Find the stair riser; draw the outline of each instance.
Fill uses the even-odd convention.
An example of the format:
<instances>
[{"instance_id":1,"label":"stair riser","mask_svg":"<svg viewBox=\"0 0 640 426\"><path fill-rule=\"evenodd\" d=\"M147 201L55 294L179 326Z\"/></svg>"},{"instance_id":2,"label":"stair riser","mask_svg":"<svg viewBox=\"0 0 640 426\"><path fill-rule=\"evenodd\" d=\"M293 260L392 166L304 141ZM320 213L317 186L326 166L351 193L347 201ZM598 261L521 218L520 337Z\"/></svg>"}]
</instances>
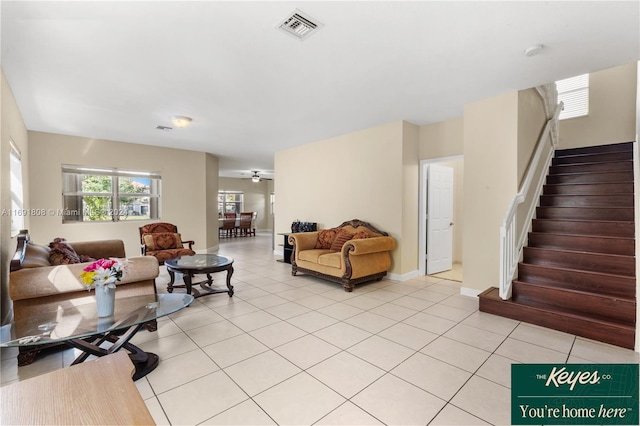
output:
<instances>
[{"instance_id":1,"label":"stair riser","mask_svg":"<svg viewBox=\"0 0 640 426\"><path fill-rule=\"evenodd\" d=\"M525 247L523 251L524 252L523 263L529 263L544 266L552 266L570 269L574 269L626 276L631 278L635 273L635 258L628 256L621 256L587 253L567 252L529 247Z\"/></svg>"},{"instance_id":2,"label":"stair riser","mask_svg":"<svg viewBox=\"0 0 640 426\"><path fill-rule=\"evenodd\" d=\"M561 313L548 311L524 305L501 301L489 300L480 296L480 311L509 318L576 335L629 349L634 349L635 339L635 332L633 328L617 326L587 319L567 317Z\"/></svg>"},{"instance_id":3,"label":"stair riser","mask_svg":"<svg viewBox=\"0 0 640 426\"><path fill-rule=\"evenodd\" d=\"M635 256L635 242L633 239L611 238L584 236L564 235L541 233L529 233L528 242L528 247L550 248L591 252L631 256Z\"/></svg>"},{"instance_id":4,"label":"stair riser","mask_svg":"<svg viewBox=\"0 0 640 426\"><path fill-rule=\"evenodd\" d=\"M547 176L546 183L549 184L568 184L591 183L618 182L633 182L633 172L607 172L603 173L582 173L559 175L551 175Z\"/></svg>"},{"instance_id":5,"label":"stair riser","mask_svg":"<svg viewBox=\"0 0 640 426\"><path fill-rule=\"evenodd\" d=\"M600 162L608 162L627 161L633 159L633 152L613 152L611 153L587 154L580 155L562 156L558 157L557 154L552 160L552 165L571 164L593 163Z\"/></svg>"},{"instance_id":6,"label":"stair riser","mask_svg":"<svg viewBox=\"0 0 640 426\"><path fill-rule=\"evenodd\" d=\"M560 219L597 220L624 221L632 222L634 219L634 209L622 207L620 208L600 208L596 207L588 208L556 207L538 207L536 210L536 217L542 219Z\"/></svg>"},{"instance_id":7,"label":"stair riser","mask_svg":"<svg viewBox=\"0 0 640 426\"><path fill-rule=\"evenodd\" d=\"M555 151L555 157L561 157L577 155L592 154L606 153L615 152L632 152L633 148L633 142L625 142L621 143L584 147L575 148L561 149Z\"/></svg>"},{"instance_id":8,"label":"stair riser","mask_svg":"<svg viewBox=\"0 0 640 426\"><path fill-rule=\"evenodd\" d=\"M581 271L553 268L530 264L520 263L518 266L518 280L520 281L550 285L560 288L598 293L614 297L629 298L634 298L636 293L636 285L635 278L616 275L605 275L594 273L587 271Z\"/></svg>"},{"instance_id":9,"label":"stair riser","mask_svg":"<svg viewBox=\"0 0 640 426\"><path fill-rule=\"evenodd\" d=\"M548 184L543 186L543 194L548 195L564 194L573 195L601 195L624 194L634 194L634 184L631 182L625 182L623 183L617 182L611 183L595 183L573 184Z\"/></svg>"},{"instance_id":10,"label":"stair riser","mask_svg":"<svg viewBox=\"0 0 640 426\"><path fill-rule=\"evenodd\" d=\"M560 310L568 310L586 315L596 313L599 317L603 317L611 321L623 323L630 326L635 325L636 306L634 301L564 290L564 289L527 284L526 282L514 282L512 300L517 303L534 306L539 305L550 305Z\"/></svg>"},{"instance_id":11,"label":"stair riser","mask_svg":"<svg viewBox=\"0 0 640 426\"><path fill-rule=\"evenodd\" d=\"M613 206L618 207L634 207L634 202L633 195L543 195L540 199L540 205L545 207L549 206L568 207L580 207L584 206L591 207L609 207Z\"/></svg>"},{"instance_id":12,"label":"stair riser","mask_svg":"<svg viewBox=\"0 0 640 426\"><path fill-rule=\"evenodd\" d=\"M628 171L633 171L633 161L624 161L622 162L613 162L578 164L572 164L551 166L549 170L549 174L557 175L558 174L580 173L597 172Z\"/></svg>"}]
</instances>

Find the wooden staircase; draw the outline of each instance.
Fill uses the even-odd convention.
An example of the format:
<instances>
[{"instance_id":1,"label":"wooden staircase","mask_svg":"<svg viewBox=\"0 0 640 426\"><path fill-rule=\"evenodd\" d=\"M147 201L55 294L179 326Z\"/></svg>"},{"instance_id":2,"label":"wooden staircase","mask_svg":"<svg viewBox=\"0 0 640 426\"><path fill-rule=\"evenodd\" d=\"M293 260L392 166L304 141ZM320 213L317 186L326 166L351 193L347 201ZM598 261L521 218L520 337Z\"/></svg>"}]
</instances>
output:
<instances>
[{"instance_id":1,"label":"wooden staircase","mask_svg":"<svg viewBox=\"0 0 640 426\"><path fill-rule=\"evenodd\" d=\"M499 298L497 288L491 288L480 294L480 311L487 312L632 349L635 342L636 305L633 146L632 142L609 145L556 151L528 238L528 246L523 248L523 259L518 268L518 277L513 283L511 300L504 301Z\"/></svg>"}]
</instances>

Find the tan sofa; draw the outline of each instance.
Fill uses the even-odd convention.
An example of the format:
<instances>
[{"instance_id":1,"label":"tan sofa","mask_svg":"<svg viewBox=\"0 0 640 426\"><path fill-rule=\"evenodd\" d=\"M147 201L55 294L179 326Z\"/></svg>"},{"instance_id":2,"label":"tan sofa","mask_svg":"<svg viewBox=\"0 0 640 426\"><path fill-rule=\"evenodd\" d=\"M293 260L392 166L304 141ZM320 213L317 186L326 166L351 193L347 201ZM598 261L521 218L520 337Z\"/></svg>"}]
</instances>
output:
<instances>
[{"instance_id":1,"label":"tan sofa","mask_svg":"<svg viewBox=\"0 0 640 426\"><path fill-rule=\"evenodd\" d=\"M347 292L351 292L355 284L375 280L381 280L387 273L391 265L390 251L395 247L395 240L386 233L375 228L368 223L356 219L342 223L339 227L315 232L295 233L289 235L289 242L293 247L291 260L292 266L292 275L302 272L325 279L340 283ZM339 241L338 234L347 241ZM331 230L336 234L331 239Z\"/></svg>"},{"instance_id":2,"label":"tan sofa","mask_svg":"<svg viewBox=\"0 0 640 426\"><path fill-rule=\"evenodd\" d=\"M90 262L52 266L48 260L49 247L32 243L26 229L17 236L17 248L10 265L9 291L13 304L14 321L23 320L44 311L55 311L58 307L67 308L80 304L93 303L95 300L93 291L89 292L86 286L80 282L79 275ZM116 298L156 293L155 279L159 274L158 260L154 257L146 256L130 257L128 270L121 281L117 282ZM100 240L102 241L78 242L70 243L78 255L85 255L94 259L115 257L125 258L124 243L120 240ZM27 348L21 346L17 365L26 365L32 363L37 352L48 347L46 344ZM156 321L151 321L145 325L151 332L157 328Z\"/></svg>"}]
</instances>

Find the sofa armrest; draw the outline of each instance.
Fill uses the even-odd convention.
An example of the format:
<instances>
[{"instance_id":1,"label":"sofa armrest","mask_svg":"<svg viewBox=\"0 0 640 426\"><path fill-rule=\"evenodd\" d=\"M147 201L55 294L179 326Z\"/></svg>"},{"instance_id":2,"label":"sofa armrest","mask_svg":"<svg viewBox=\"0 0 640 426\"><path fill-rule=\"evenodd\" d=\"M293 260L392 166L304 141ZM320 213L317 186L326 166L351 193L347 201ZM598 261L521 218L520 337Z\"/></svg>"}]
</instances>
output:
<instances>
[{"instance_id":1,"label":"sofa armrest","mask_svg":"<svg viewBox=\"0 0 640 426\"><path fill-rule=\"evenodd\" d=\"M314 249L317 242L318 232L305 232L301 233L293 233L289 235L289 243L295 246L296 251L298 251Z\"/></svg>"},{"instance_id":2,"label":"sofa armrest","mask_svg":"<svg viewBox=\"0 0 640 426\"><path fill-rule=\"evenodd\" d=\"M379 237L376 237L352 240L347 241L342 248L342 254L347 256L347 253L351 255L361 255L386 251L389 251L395 248L396 244L394 239L389 236L383 236Z\"/></svg>"},{"instance_id":3,"label":"sofa armrest","mask_svg":"<svg viewBox=\"0 0 640 426\"><path fill-rule=\"evenodd\" d=\"M122 240L113 239L113 240L90 241L82 242L70 242L70 244L79 255L85 255L96 259L113 257L120 258L126 258L124 244Z\"/></svg>"}]
</instances>

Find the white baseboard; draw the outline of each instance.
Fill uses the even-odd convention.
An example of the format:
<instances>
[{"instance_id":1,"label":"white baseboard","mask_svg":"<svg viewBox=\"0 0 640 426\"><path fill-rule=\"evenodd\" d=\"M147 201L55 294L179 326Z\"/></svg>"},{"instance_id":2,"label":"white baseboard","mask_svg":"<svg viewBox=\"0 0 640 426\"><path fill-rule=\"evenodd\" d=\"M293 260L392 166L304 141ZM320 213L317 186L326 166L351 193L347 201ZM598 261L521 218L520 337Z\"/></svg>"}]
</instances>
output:
<instances>
[{"instance_id":1,"label":"white baseboard","mask_svg":"<svg viewBox=\"0 0 640 426\"><path fill-rule=\"evenodd\" d=\"M404 274L400 274L390 273L388 275L389 279L396 281L406 281L419 276L419 272L418 270L414 270Z\"/></svg>"},{"instance_id":2,"label":"white baseboard","mask_svg":"<svg viewBox=\"0 0 640 426\"><path fill-rule=\"evenodd\" d=\"M479 290L465 287L461 287L460 292L461 295L472 297L478 297L479 294L482 293L482 290Z\"/></svg>"}]
</instances>

